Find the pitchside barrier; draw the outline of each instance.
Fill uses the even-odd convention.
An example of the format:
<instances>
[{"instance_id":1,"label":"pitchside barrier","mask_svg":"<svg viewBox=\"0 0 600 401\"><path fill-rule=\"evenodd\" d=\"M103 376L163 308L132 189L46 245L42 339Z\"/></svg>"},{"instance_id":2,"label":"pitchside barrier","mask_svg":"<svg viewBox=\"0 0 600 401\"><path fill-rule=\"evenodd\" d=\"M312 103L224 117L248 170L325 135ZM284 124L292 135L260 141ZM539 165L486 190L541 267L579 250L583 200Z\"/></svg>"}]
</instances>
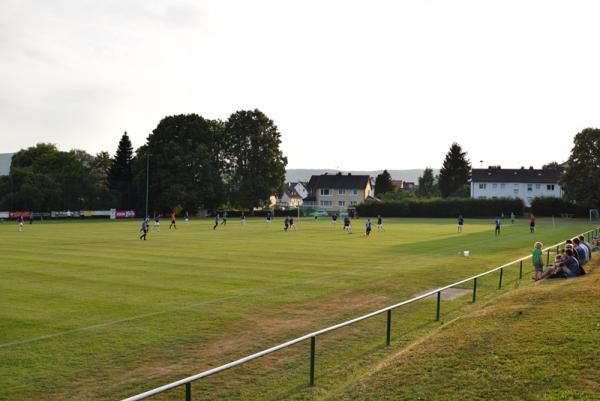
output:
<instances>
[{"instance_id":1,"label":"pitchside barrier","mask_svg":"<svg viewBox=\"0 0 600 401\"><path fill-rule=\"evenodd\" d=\"M479 274L428 292L404 301L347 321L319 330L231 362L220 366L185 378L153 389L122 400L123 401L136 401L146 399L180 386L185 386L185 401L192 401L192 390L191 383L197 380L214 375L218 373L232 368L299 343L310 340L309 379L309 386L315 386L315 366L316 340L319 336L385 313L387 314L386 338L386 346L390 346L391 334L391 322L393 310L426 298L433 295L437 296L435 320L439 322L441 310L441 293L446 290L472 281L472 303L476 301L478 278L497 272L499 273L498 282L498 289L502 288L503 273L508 267L519 264L519 279L523 278L523 262L531 258L529 255ZM550 253L553 249L559 254L560 246L566 242L564 241L543 249L546 254L546 265L550 264ZM596 228L578 235L587 236L588 242L600 234L600 228Z\"/></svg>"}]
</instances>

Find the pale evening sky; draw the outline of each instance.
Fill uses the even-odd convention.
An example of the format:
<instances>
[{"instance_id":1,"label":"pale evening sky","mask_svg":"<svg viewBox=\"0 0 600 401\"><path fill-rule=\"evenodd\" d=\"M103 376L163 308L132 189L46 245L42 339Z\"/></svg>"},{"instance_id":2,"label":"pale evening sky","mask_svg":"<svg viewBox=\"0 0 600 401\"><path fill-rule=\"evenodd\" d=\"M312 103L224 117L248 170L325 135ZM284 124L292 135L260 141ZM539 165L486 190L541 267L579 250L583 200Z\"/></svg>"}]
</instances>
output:
<instances>
[{"instance_id":1,"label":"pale evening sky","mask_svg":"<svg viewBox=\"0 0 600 401\"><path fill-rule=\"evenodd\" d=\"M182 113L197 113L206 117L225 119L235 110L259 108L275 121L282 134L282 147L291 168L392 169L439 167L451 143L456 140L467 151L474 166L493 164L516 167L567 160L574 135L585 127L600 127L600 54L598 50L600 1L463 1L432 0L398 1L262 1L56 0L52 1L0 0L0 153L11 152L41 142L54 142L62 149L81 148L93 153L104 149L113 154L124 129L130 134L135 148L141 145L163 116Z\"/></svg>"}]
</instances>

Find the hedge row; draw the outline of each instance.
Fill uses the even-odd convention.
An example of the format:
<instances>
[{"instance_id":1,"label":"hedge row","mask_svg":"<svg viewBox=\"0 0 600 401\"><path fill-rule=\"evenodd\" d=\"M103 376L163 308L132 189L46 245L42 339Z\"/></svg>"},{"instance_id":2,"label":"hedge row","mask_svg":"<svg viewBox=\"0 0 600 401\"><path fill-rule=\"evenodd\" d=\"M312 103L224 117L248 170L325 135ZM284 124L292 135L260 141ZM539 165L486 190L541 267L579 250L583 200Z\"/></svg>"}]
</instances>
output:
<instances>
[{"instance_id":1,"label":"hedge row","mask_svg":"<svg viewBox=\"0 0 600 401\"><path fill-rule=\"evenodd\" d=\"M572 214L578 217L588 217L589 213L589 208L574 204L561 198L545 197L537 197L532 201L531 208L531 212L537 216L559 216L563 214Z\"/></svg>"},{"instance_id":2,"label":"hedge row","mask_svg":"<svg viewBox=\"0 0 600 401\"><path fill-rule=\"evenodd\" d=\"M503 214L508 217L512 211L517 217L523 215L524 205L521 199L508 198L492 199L452 198L432 198L430 199L410 199L398 201L381 201L383 202L372 201L366 202L357 206L358 213L362 216L375 216L379 214L388 217L456 217L459 215L466 217L494 217Z\"/></svg>"}]
</instances>

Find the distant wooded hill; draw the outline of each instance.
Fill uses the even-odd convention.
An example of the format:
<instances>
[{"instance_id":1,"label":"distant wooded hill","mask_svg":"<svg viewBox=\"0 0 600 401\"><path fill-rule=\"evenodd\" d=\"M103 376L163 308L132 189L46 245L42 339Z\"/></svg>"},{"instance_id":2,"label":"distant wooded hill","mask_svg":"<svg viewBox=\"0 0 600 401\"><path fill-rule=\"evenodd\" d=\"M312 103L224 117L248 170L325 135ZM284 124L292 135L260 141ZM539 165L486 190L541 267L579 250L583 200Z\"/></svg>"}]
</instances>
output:
<instances>
[{"instance_id":1,"label":"distant wooded hill","mask_svg":"<svg viewBox=\"0 0 600 401\"><path fill-rule=\"evenodd\" d=\"M332 174L339 172L339 170L329 169L288 169L286 172L286 182L308 181L312 175L320 175L325 173ZM387 170L391 175L393 180L402 180L417 183L418 177L422 175L424 169L409 169L407 170ZM374 177L381 173L384 170L373 170L371 171L340 171L345 174L350 173L354 175L368 175ZM440 174L438 169L433 169L434 175Z\"/></svg>"},{"instance_id":2,"label":"distant wooded hill","mask_svg":"<svg viewBox=\"0 0 600 401\"><path fill-rule=\"evenodd\" d=\"M4 153L0 154L0 176L9 174L10 166L13 153Z\"/></svg>"}]
</instances>

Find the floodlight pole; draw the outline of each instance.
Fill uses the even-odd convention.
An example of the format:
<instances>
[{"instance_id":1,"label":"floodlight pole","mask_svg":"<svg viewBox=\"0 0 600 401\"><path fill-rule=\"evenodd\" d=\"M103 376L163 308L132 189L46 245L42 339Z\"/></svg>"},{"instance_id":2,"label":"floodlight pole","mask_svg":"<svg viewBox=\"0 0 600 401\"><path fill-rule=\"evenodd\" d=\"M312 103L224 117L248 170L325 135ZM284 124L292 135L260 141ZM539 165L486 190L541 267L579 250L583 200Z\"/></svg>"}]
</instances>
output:
<instances>
[{"instance_id":1,"label":"floodlight pole","mask_svg":"<svg viewBox=\"0 0 600 401\"><path fill-rule=\"evenodd\" d=\"M150 154L146 152L146 190L145 209L145 214L144 218L148 217L148 201L149 181L149 160Z\"/></svg>"}]
</instances>

